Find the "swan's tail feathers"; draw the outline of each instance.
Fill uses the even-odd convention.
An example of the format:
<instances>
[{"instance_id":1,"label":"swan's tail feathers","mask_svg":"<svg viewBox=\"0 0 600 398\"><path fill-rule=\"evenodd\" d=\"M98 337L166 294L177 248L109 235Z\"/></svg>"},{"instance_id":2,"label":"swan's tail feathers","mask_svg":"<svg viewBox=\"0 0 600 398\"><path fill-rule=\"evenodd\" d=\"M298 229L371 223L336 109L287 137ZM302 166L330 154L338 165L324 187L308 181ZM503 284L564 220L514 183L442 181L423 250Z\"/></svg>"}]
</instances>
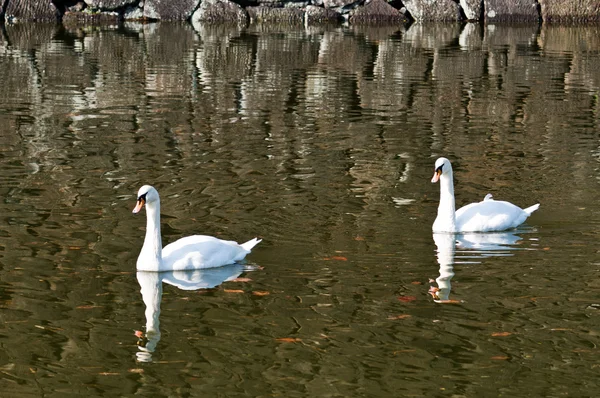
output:
<instances>
[{"instance_id":1,"label":"swan's tail feathers","mask_svg":"<svg viewBox=\"0 0 600 398\"><path fill-rule=\"evenodd\" d=\"M538 203L523 210L530 215L539 208L540 204Z\"/></svg>"},{"instance_id":2,"label":"swan's tail feathers","mask_svg":"<svg viewBox=\"0 0 600 398\"><path fill-rule=\"evenodd\" d=\"M250 252L252 248L262 241L262 239L254 238L240 245L241 246L246 250L249 252Z\"/></svg>"}]
</instances>

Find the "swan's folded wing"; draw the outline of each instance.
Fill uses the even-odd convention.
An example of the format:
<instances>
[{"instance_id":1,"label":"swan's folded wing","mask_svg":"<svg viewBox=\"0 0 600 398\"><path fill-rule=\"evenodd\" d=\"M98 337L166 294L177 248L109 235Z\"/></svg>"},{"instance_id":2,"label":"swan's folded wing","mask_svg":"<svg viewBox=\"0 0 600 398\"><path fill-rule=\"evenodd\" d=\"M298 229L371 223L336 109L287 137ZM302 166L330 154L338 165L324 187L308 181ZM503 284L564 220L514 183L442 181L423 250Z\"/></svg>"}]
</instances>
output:
<instances>
[{"instance_id":1,"label":"swan's folded wing","mask_svg":"<svg viewBox=\"0 0 600 398\"><path fill-rule=\"evenodd\" d=\"M182 238L168 245L163 248L162 265L165 270L180 270L210 268L232 264L243 259L249 252L236 242L223 240L214 237L201 235L195 235Z\"/></svg>"},{"instance_id":2,"label":"swan's folded wing","mask_svg":"<svg viewBox=\"0 0 600 398\"><path fill-rule=\"evenodd\" d=\"M504 201L486 200L481 202L467 205L461 208L456 211L456 227L458 232L469 232L502 231L516 227L525 221L529 214L525 212L517 206L511 203Z\"/></svg>"}]
</instances>

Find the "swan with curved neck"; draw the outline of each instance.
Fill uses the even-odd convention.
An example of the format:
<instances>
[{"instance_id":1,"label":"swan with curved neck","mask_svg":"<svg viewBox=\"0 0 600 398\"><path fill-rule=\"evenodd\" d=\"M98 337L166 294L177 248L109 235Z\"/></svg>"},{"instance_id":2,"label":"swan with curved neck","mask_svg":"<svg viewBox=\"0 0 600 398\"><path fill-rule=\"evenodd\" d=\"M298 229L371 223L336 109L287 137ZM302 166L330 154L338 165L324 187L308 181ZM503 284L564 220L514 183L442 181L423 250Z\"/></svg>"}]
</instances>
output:
<instances>
[{"instance_id":1,"label":"swan with curved neck","mask_svg":"<svg viewBox=\"0 0 600 398\"><path fill-rule=\"evenodd\" d=\"M138 271L172 271L211 268L232 264L242 260L260 240L256 238L250 240L242 244L232 241L222 240L211 236L201 235L188 236L171 243L163 248L162 244L160 224L160 199L157 191L153 186L145 185L138 190L137 201L132 213L138 213L145 206L147 218L145 239L136 264Z\"/></svg>"},{"instance_id":2,"label":"swan with curved neck","mask_svg":"<svg viewBox=\"0 0 600 398\"><path fill-rule=\"evenodd\" d=\"M486 195L483 201L469 204L455 211L455 203L452 166L448 159L441 157L435 162L435 171L432 179L432 183L440 182L440 202L438 208L438 214L432 228L434 232L448 232L452 233L471 232L487 232L500 231L515 228L524 222L540 205L536 204L525 209L519 207L509 202L494 200L490 194Z\"/></svg>"}]
</instances>

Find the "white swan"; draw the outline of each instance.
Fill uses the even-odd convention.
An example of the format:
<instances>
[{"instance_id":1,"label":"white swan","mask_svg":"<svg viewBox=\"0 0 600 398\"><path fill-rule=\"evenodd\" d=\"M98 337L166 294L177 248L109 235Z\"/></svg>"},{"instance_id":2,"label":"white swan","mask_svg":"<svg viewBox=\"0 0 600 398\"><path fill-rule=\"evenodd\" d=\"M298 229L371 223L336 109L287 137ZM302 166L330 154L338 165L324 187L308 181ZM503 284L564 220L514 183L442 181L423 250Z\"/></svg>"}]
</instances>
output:
<instances>
[{"instance_id":1,"label":"white swan","mask_svg":"<svg viewBox=\"0 0 600 398\"><path fill-rule=\"evenodd\" d=\"M449 160L443 157L436 160L434 176L431 181L434 183L440 180L440 200L437 217L432 228L434 232L448 232L452 233L471 232L484 232L501 231L517 227L525 221L533 212L539 208L539 203L524 209L505 201L495 201L489 193L481 202L469 204L455 211L455 203L452 167Z\"/></svg>"},{"instance_id":2,"label":"white swan","mask_svg":"<svg viewBox=\"0 0 600 398\"><path fill-rule=\"evenodd\" d=\"M145 185L138 190L137 203L132 213L138 213L145 204L147 216L146 234L143 246L137 260L137 271L153 271L157 272L212 268L232 264L242 260L260 240L256 238L250 240L242 244L232 241L228 241L205 235L195 235L182 238L169 244L163 248L162 245L160 223L160 199L157 191L153 186Z\"/></svg>"}]
</instances>

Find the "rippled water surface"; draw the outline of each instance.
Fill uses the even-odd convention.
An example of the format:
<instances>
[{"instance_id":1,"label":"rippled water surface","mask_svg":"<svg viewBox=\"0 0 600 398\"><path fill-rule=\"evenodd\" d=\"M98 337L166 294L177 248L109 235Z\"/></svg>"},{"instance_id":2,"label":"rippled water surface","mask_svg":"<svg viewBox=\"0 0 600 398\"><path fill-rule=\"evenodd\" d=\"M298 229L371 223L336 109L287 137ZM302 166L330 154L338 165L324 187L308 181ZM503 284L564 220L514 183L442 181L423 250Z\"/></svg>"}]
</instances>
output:
<instances>
[{"instance_id":1,"label":"rippled water surface","mask_svg":"<svg viewBox=\"0 0 600 398\"><path fill-rule=\"evenodd\" d=\"M159 24L103 28L63 28L41 25L6 26L0 39L0 334L0 389L9 397L130 396L253 396L257 397L444 396L594 396L597 390L600 317L598 241L600 236L599 38L597 28L472 26L298 28L252 27L245 29ZM241 265L188 273L136 273L135 262L144 238L145 214L131 215L139 186L151 183L161 192L163 243L198 232L243 242L256 236L264 239ZM524 207L540 202L541 206L521 228L506 233L432 236L431 227L437 211L439 186L430 183L434 161L440 155L453 161L457 206L480 200L488 193Z\"/></svg>"}]
</instances>

